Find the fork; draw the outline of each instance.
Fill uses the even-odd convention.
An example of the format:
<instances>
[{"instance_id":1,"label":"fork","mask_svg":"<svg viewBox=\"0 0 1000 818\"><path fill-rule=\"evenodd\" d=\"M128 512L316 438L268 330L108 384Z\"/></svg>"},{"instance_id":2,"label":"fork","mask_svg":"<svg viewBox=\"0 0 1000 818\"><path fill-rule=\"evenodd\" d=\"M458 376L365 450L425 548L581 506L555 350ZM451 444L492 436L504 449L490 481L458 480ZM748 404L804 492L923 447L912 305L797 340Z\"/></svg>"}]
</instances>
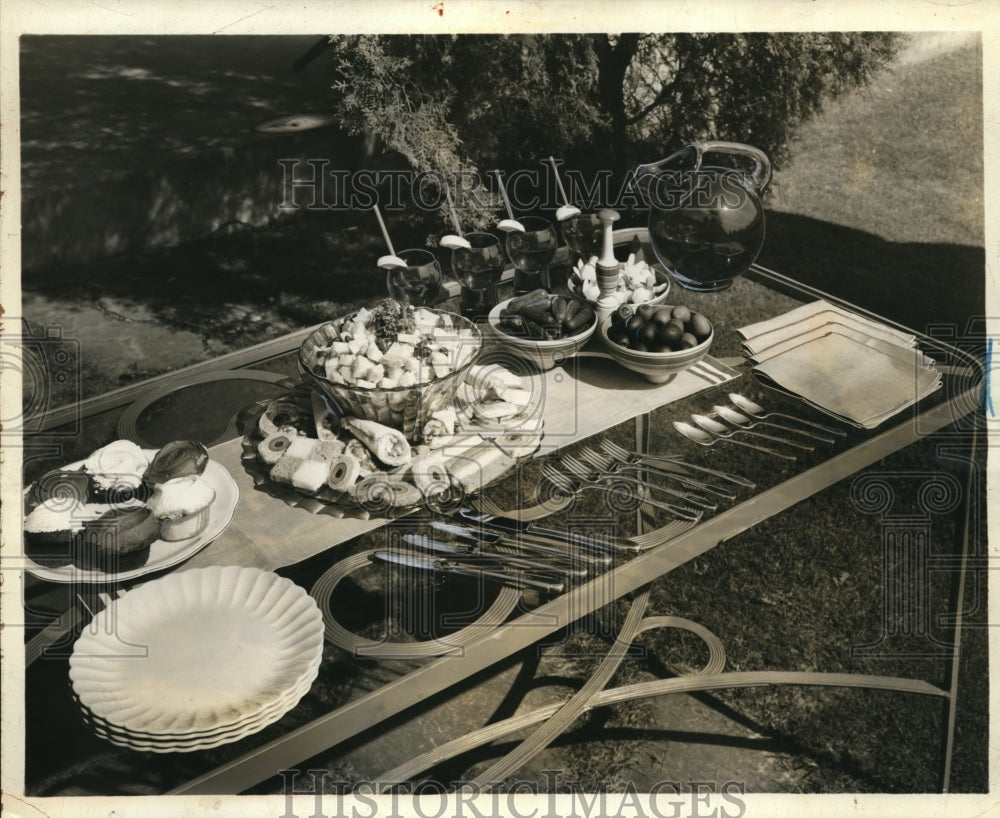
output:
<instances>
[{"instance_id":1,"label":"fork","mask_svg":"<svg viewBox=\"0 0 1000 818\"><path fill-rule=\"evenodd\" d=\"M672 470L641 463L631 462L628 458L622 459L615 458L609 454L604 454L587 446L579 452L580 459L601 470L614 474L618 474L622 472L634 472L638 473L647 472L677 481L683 485L728 499L735 499L736 495L733 491L725 487L694 479L681 473L682 469L679 465Z\"/></svg>"},{"instance_id":2,"label":"fork","mask_svg":"<svg viewBox=\"0 0 1000 818\"><path fill-rule=\"evenodd\" d=\"M639 478L622 474L622 469L617 468L611 469L605 468L605 464L612 462L592 450L584 449L579 452L579 460L570 455L562 455L560 460L567 470L584 480L599 482L617 480L631 483L664 493L706 510L716 510L719 506L709 498L690 492L683 492L645 481Z\"/></svg>"},{"instance_id":3,"label":"fork","mask_svg":"<svg viewBox=\"0 0 1000 818\"><path fill-rule=\"evenodd\" d=\"M569 496L562 498L553 498L529 507L510 510L503 509L487 497L481 496L476 500L479 510L491 516L513 518L525 523L541 519L565 508L571 504L573 498Z\"/></svg>"},{"instance_id":4,"label":"fork","mask_svg":"<svg viewBox=\"0 0 1000 818\"><path fill-rule=\"evenodd\" d=\"M601 448L620 461L632 465L648 465L652 463L669 463L677 466L713 476L726 481L752 489L756 487L755 483L741 476L690 463L681 458L668 455L643 453L626 449L604 437L600 442Z\"/></svg>"},{"instance_id":5,"label":"fork","mask_svg":"<svg viewBox=\"0 0 1000 818\"><path fill-rule=\"evenodd\" d=\"M549 480L556 488L571 494L575 494L585 491L597 491L607 494L615 494L616 490L607 486L591 483L586 483L576 480L561 472L553 464L547 463L542 465L542 476ZM636 497L641 504L660 509L683 519L697 521L701 516L701 512L696 510L646 498Z\"/></svg>"}]
</instances>

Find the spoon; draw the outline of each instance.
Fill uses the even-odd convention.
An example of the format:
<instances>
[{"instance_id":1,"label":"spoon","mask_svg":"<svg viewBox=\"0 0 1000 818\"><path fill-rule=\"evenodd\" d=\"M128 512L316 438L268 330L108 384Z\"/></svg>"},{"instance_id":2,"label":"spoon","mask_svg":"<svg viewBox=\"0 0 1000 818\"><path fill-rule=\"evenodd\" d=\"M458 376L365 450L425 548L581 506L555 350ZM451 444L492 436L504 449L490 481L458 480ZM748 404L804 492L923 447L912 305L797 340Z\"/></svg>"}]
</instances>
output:
<instances>
[{"instance_id":1,"label":"spoon","mask_svg":"<svg viewBox=\"0 0 1000 818\"><path fill-rule=\"evenodd\" d=\"M450 193L450 187L445 179L444 184L445 194L452 219L456 230L456 234L449 234L442 237L440 241L440 245L448 249L454 250L460 248L467 249L471 249L471 245L468 240L464 238L453 200Z\"/></svg>"},{"instance_id":2,"label":"spoon","mask_svg":"<svg viewBox=\"0 0 1000 818\"><path fill-rule=\"evenodd\" d=\"M404 267L408 266L405 260L396 255L384 221L378 205L374 204L373 209L380 226L383 237L390 253L379 258L376 265L381 268L400 267Z\"/></svg>"},{"instance_id":3,"label":"spoon","mask_svg":"<svg viewBox=\"0 0 1000 818\"><path fill-rule=\"evenodd\" d=\"M678 432L700 446L710 447L723 438L714 436L703 430L684 422L672 421L673 425ZM732 438L727 438L728 442L770 454L785 460L794 461L795 457L772 449Z\"/></svg>"},{"instance_id":4,"label":"spoon","mask_svg":"<svg viewBox=\"0 0 1000 818\"><path fill-rule=\"evenodd\" d=\"M728 437L741 433L750 436L769 440L787 445L806 451L814 451L814 447L809 445L801 444L782 438L739 428L732 429L712 418L698 414L693 414L692 418L699 427L713 434L723 437Z\"/></svg>"},{"instance_id":5,"label":"spoon","mask_svg":"<svg viewBox=\"0 0 1000 818\"><path fill-rule=\"evenodd\" d=\"M765 421L756 421L728 406L717 405L712 408L723 420L735 426L748 430L757 426L767 426L790 432L815 440L827 443L834 443L835 439L826 435L813 433L782 424L773 423Z\"/></svg>"},{"instance_id":6,"label":"spoon","mask_svg":"<svg viewBox=\"0 0 1000 818\"><path fill-rule=\"evenodd\" d=\"M515 219L510 201L505 188L500 169L495 171L499 183L499 187L509 218L498 222L497 228L505 232L525 232L525 226Z\"/></svg>"},{"instance_id":7,"label":"spoon","mask_svg":"<svg viewBox=\"0 0 1000 818\"><path fill-rule=\"evenodd\" d=\"M736 406L752 417L761 420L776 417L803 424L840 437L846 437L845 431L809 421L798 417L777 412L766 413L763 407L749 399L737 393L729 393L729 399Z\"/></svg>"},{"instance_id":8,"label":"spoon","mask_svg":"<svg viewBox=\"0 0 1000 818\"><path fill-rule=\"evenodd\" d=\"M548 160L552 164L555 179L563 200L564 204L557 209L555 216L557 221L564 221L576 215L580 215L582 211L578 208L570 204L565 190L558 172L558 165L551 155Z\"/></svg>"}]
</instances>

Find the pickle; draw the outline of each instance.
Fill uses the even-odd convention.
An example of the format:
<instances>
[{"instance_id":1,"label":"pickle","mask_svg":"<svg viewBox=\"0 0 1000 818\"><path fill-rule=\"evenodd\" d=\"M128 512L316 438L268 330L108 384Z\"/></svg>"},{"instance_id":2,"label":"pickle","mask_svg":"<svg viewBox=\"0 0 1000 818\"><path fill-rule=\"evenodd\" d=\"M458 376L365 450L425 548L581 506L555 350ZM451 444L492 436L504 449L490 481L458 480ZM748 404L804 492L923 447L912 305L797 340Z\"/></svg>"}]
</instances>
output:
<instances>
[{"instance_id":1,"label":"pickle","mask_svg":"<svg viewBox=\"0 0 1000 818\"><path fill-rule=\"evenodd\" d=\"M540 324L546 324L554 319L549 301L548 299L537 304L531 304L519 310L519 314L530 320Z\"/></svg>"},{"instance_id":2,"label":"pickle","mask_svg":"<svg viewBox=\"0 0 1000 818\"><path fill-rule=\"evenodd\" d=\"M556 322L561 325L566 317L568 304L567 306L566 299L560 296L556 295L552 297L550 307L551 313Z\"/></svg>"},{"instance_id":3,"label":"pickle","mask_svg":"<svg viewBox=\"0 0 1000 818\"><path fill-rule=\"evenodd\" d=\"M568 316L563 325L567 333L574 334L589 325L594 320L594 311L588 304L581 304L581 309L572 316Z\"/></svg>"},{"instance_id":4,"label":"pickle","mask_svg":"<svg viewBox=\"0 0 1000 818\"><path fill-rule=\"evenodd\" d=\"M514 298L508 303L507 307L508 311L513 313L520 312L522 307L539 300L543 297L547 298L548 294L546 290L539 288L523 295Z\"/></svg>"}]
</instances>

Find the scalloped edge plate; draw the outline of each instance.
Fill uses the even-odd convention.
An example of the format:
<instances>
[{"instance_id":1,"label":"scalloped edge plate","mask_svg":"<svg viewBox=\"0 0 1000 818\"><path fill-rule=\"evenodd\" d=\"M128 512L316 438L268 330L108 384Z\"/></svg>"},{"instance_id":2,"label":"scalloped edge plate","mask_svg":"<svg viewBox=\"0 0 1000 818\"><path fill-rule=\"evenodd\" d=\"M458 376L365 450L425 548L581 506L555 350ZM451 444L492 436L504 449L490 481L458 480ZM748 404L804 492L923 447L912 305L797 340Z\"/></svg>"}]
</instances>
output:
<instances>
[{"instance_id":1,"label":"scalloped edge plate","mask_svg":"<svg viewBox=\"0 0 1000 818\"><path fill-rule=\"evenodd\" d=\"M154 573L181 563L205 547L225 531L231 522L239 499L238 486L229 471L218 462L209 459L203 477L216 490L216 497L210 507L209 520L203 532L196 537L173 542L157 539L151 544L149 558L144 566L122 572L108 573L96 570L83 570L72 564L56 567L41 566L25 556L25 570L40 579L60 583L72 583L93 584L121 582ZM80 468L84 461L80 460L63 467L70 470ZM155 453L158 449L143 449L147 455Z\"/></svg>"},{"instance_id":2,"label":"scalloped edge plate","mask_svg":"<svg viewBox=\"0 0 1000 818\"><path fill-rule=\"evenodd\" d=\"M316 671L325 641L321 610L304 589L279 575L254 568L215 566L172 574L132 590L100 612L76 641L69 661L71 686L84 708L122 732L165 733L174 736L222 731L265 714Z\"/></svg>"}]
</instances>

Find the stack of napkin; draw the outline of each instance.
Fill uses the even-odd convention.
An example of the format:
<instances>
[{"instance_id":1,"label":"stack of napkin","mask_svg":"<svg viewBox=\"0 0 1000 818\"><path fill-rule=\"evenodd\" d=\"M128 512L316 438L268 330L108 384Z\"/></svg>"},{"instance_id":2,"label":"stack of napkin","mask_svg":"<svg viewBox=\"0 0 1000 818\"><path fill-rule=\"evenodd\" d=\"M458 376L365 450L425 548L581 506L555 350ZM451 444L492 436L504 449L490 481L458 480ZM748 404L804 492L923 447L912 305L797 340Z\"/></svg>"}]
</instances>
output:
<instances>
[{"instance_id":1,"label":"stack of napkin","mask_svg":"<svg viewBox=\"0 0 1000 818\"><path fill-rule=\"evenodd\" d=\"M939 388L942 379L932 360L917 349L915 336L855 314L821 300L795 309L778 317L741 328L738 332L744 342L743 347L761 380L801 398L823 411L861 428L871 429Z\"/></svg>"}]
</instances>

